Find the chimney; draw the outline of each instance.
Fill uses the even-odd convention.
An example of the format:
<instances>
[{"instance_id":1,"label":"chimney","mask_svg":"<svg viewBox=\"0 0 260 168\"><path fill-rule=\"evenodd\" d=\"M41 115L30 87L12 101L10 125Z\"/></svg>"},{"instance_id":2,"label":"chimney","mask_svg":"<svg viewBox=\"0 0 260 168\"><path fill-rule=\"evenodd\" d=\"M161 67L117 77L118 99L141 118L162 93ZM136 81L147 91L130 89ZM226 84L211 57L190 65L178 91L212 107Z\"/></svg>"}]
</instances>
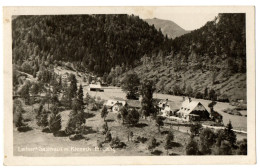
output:
<instances>
[{"instance_id":1,"label":"chimney","mask_svg":"<svg viewBox=\"0 0 260 168\"><path fill-rule=\"evenodd\" d=\"M187 99L189 99L189 103L192 101L190 97Z\"/></svg>"}]
</instances>

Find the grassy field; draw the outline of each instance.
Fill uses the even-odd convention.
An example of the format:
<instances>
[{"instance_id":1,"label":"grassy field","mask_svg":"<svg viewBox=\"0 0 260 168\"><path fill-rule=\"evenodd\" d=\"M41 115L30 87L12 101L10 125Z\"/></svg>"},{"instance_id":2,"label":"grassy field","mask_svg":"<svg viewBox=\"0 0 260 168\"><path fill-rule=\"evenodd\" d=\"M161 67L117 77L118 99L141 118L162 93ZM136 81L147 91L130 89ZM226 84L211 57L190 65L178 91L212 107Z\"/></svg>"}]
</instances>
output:
<instances>
[{"instance_id":1,"label":"grassy field","mask_svg":"<svg viewBox=\"0 0 260 168\"><path fill-rule=\"evenodd\" d=\"M101 132L104 121L100 116L100 111L90 111L91 117L86 120L87 131L84 135L84 139L76 141L72 141L67 137L55 137L50 133L45 133L41 132L41 128L37 127L34 119L35 115L32 112L28 111L24 114L25 119L30 120L28 123L33 130L26 132L19 132L14 129L14 155L19 156L95 156L118 155L122 156L141 155L152 155L150 151L147 148L147 143L151 137L155 137L160 144L155 148L163 153L160 155L166 155L166 152L163 146L165 141L167 131L173 131L175 137L174 141L175 147L169 150L169 154L176 155L185 155L185 147L189 138L189 134L166 127L161 128L162 135L160 136L154 120L144 119L140 119L139 124L135 127L127 127L122 125L121 121L116 121L116 113L109 113L106 119L108 122L108 126L111 131L112 137L117 137L127 145L125 149L118 149L112 150L107 142L105 143L102 150L97 149L97 140L104 141L105 137ZM65 129L68 118L69 110L61 112L62 118L62 129ZM137 143L133 141L139 136L149 139L144 143ZM128 141L127 135L128 131L132 131L134 134L132 140ZM28 151L33 149L39 152Z\"/></svg>"}]
</instances>

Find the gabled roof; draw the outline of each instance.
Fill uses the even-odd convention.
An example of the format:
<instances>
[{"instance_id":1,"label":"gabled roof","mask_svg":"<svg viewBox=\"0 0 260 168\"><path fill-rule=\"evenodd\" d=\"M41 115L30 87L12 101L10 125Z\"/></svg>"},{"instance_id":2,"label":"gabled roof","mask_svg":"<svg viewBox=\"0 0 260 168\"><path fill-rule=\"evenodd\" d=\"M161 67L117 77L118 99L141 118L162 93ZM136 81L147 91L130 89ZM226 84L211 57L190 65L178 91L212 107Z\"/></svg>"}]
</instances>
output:
<instances>
[{"instance_id":1,"label":"gabled roof","mask_svg":"<svg viewBox=\"0 0 260 168\"><path fill-rule=\"evenodd\" d=\"M200 102L196 101L192 101L190 102L189 100L185 100L182 104L182 105L179 111L177 112L180 113L188 114L190 113L199 105L203 106L205 109L206 109Z\"/></svg>"},{"instance_id":2,"label":"gabled roof","mask_svg":"<svg viewBox=\"0 0 260 168\"><path fill-rule=\"evenodd\" d=\"M127 103L129 107L141 108L141 102L138 100L127 100Z\"/></svg>"},{"instance_id":3,"label":"gabled roof","mask_svg":"<svg viewBox=\"0 0 260 168\"><path fill-rule=\"evenodd\" d=\"M111 100L107 100L107 101L104 105L112 107L113 106L116 104L120 103L123 107L126 103L125 101Z\"/></svg>"},{"instance_id":4,"label":"gabled roof","mask_svg":"<svg viewBox=\"0 0 260 168\"><path fill-rule=\"evenodd\" d=\"M89 87L92 88L101 88L101 85L99 84L90 84Z\"/></svg>"}]
</instances>

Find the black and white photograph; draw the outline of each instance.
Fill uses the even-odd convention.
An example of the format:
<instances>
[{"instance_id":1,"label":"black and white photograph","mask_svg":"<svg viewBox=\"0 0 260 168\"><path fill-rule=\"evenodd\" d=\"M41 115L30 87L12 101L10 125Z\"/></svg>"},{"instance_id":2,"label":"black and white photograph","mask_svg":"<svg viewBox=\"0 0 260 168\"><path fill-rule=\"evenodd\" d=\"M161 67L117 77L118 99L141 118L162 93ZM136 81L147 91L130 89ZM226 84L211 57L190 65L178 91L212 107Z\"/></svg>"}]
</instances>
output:
<instances>
[{"instance_id":1,"label":"black and white photograph","mask_svg":"<svg viewBox=\"0 0 260 168\"><path fill-rule=\"evenodd\" d=\"M249 48L254 48L254 42L248 40L248 21L254 22L254 18L247 19L247 11L254 12L254 8L247 7L245 11L234 8L225 11L217 8L204 7L201 13L195 7L187 10L164 8L133 7L128 10L113 11L113 7L108 12L37 14L12 14L9 19L11 39L9 44L11 49L9 57L11 64L9 68L11 103L5 112L11 117L8 132L12 137L12 141L8 142L12 149L13 157L31 158L38 157L80 157L87 158L105 156L150 156L180 158L184 156L227 156L231 155L245 157L249 154L248 146L249 142L255 143L255 139L249 139L248 132L255 134L254 118L255 114L254 105L254 97L250 95L249 89L254 89L254 84L250 83L248 74L255 71L249 60L255 59L254 53L248 54Z\"/></svg>"}]
</instances>

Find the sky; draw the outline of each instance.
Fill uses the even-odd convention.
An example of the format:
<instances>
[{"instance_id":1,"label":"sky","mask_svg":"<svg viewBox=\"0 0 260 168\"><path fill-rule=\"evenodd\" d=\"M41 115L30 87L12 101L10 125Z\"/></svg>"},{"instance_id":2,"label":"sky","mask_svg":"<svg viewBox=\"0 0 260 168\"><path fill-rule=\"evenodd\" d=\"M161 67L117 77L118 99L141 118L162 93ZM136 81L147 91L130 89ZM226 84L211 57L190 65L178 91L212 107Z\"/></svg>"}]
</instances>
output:
<instances>
[{"instance_id":1,"label":"sky","mask_svg":"<svg viewBox=\"0 0 260 168\"><path fill-rule=\"evenodd\" d=\"M184 29L187 30L194 30L199 28L206 24L209 21L213 20L218 14L219 13L215 10L207 10L199 8L176 8L174 9L166 7L161 7L163 8L157 8L153 10L145 12L145 10L141 12L139 16L144 19L158 18L159 19L170 20L174 22ZM152 13L152 18L151 16Z\"/></svg>"},{"instance_id":2,"label":"sky","mask_svg":"<svg viewBox=\"0 0 260 168\"><path fill-rule=\"evenodd\" d=\"M216 13L204 14L198 14L200 13L194 14L195 13L191 14L187 13L188 14L180 14L170 15L166 17L164 17L159 14L155 16L157 19L161 19L173 21L174 22L181 27L186 30L194 30L199 28L206 24L209 21L213 20L217 15Z\"/></svg>"}]
</instances>

